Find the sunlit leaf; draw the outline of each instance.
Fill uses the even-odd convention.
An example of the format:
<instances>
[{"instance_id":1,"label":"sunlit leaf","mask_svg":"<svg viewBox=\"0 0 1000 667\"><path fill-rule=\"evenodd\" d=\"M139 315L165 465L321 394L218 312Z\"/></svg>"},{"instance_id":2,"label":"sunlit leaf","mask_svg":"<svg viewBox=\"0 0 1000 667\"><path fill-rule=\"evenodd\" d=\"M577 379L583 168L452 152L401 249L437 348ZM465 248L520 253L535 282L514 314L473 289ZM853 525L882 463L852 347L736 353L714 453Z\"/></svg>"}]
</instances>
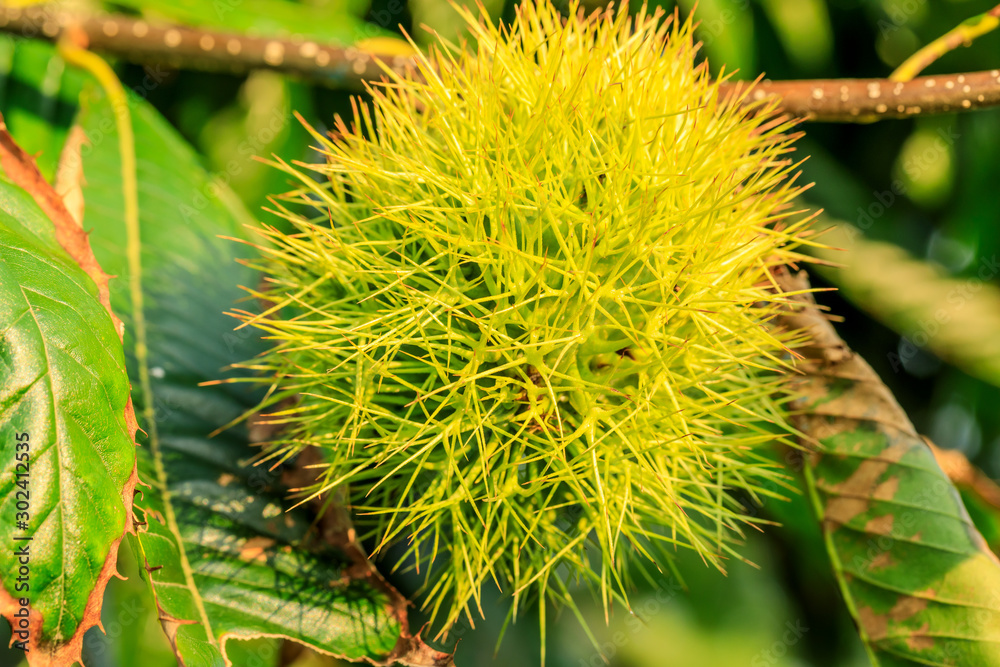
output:
<instances>
[{"instance_id":1,"label":"sunlit leaf","mask_svg":"<svg viewBox=\"0 0 1000 667\"><path fill-rule=\"evenodd\" d=\"M0 611L13 627L15 641L36 660L55 665L69 665L79 659L85 631L99 622L104 589L116 570L118 545L132 525L132 499L136 482L135 427L120 333L107 306L107 278L96 265L85 235L25 153L0 128L0 161L7 178L0 178L0 474L0 538Z\"/></svg>"}]
</instances>

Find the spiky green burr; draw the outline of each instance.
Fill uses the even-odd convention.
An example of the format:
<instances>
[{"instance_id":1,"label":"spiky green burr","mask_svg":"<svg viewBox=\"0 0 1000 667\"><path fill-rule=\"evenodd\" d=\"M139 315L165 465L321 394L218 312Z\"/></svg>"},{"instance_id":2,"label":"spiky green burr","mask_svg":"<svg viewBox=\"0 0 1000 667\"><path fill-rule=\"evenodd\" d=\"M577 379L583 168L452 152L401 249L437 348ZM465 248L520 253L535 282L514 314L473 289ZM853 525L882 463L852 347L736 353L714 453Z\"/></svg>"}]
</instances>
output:
<instances>
[{"instance_id":1,"label":"spiky green burr","mask_svg":"<svg viewBox=\"0 0 1000 667\"><path fill-rule=\"evenodd\" d=\"M268 405L295 396L293 407L271 411L271 421L286 426L270 450L273 461L318 446L325 462L314 495L340 489L361 528L379 547L404 542L427 575L424 603L443 630L480 607L480 589L487 583L513 595L515 612L526 596L572 604L570 578L586 580L607 599L627 599L629 563L667 565L663 555L678 545L692 548L721 569L748 522L731 492L770 493L779 474L759 452L787 430L782 415L788 338L766 324L785 297L771 278L771 268L793 261L801 223L787 220L788 205L799 190L791 181L791 123L774 116L773 107L722 98L705 65L697 63L690 24L679 25L659 14L610 12L564 19L545 1L522 5L508 30L467 15L473 44L441 44L409 79L392 75L329 138L316 133L324 159L320 164L278 165L302 182L275 207L294 231L266 227L261 268L267 287L250 291L273 306L244 319L268 333L275 347L247 365L272 385Z\"/></svg>"}]
</instances>

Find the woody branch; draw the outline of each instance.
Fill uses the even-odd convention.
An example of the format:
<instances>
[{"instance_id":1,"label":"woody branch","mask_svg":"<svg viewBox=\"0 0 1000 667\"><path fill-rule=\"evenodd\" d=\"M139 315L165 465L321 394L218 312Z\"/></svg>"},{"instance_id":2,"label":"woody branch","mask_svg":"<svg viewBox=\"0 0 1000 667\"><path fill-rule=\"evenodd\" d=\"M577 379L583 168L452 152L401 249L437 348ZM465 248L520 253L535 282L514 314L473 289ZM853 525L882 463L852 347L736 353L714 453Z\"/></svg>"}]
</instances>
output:
<instances>
[{"instance_id":1,"label":"woody branch","mask_svg":"<svg viewBox=\"0 0 1000 667\"><path fill-rule=\"evenodd\" d=\"M156 24L122 15L111 14L76 16L47 5L26 8L0 7L0 30L24 36L57 40L68 34L91 49L143 63L160 63L193 69L234 71L265 68L297 74L328 86L360 87L363 80L378 80L383 74L378 61L401 73L415 64L410 57L376 52L356 47L338 47L302 39L263 38L166 24ZM757 82L748 100L759 100L769 96L778 96L785 112L811 121L865 122L887 118L904 118L919 115L956 112L1000 106L1000 70L914 78L906 82L886 79L836 79ZM723 95L744 91L751 83L727 81L721 84Z\"/></svg>"}]
</instances>

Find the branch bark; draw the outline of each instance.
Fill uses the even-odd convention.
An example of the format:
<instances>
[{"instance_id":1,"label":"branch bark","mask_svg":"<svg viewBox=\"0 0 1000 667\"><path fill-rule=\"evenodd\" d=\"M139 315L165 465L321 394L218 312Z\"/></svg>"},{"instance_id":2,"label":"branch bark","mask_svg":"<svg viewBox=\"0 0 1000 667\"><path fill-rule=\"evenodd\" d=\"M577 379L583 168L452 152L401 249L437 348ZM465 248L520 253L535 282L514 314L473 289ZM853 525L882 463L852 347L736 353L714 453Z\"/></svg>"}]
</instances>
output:
<instances>
[{"instance_id":1,"label":"branch bark","mask_svg":"<svg viewBox=\"0 0 1000 667\"><path fill-rule=\"evenodd\" d=\"M411 57L368 50L361 46L339 47L301 39L265 38L164 24L156 24L118 14L75 16L48 5L25 8L0 7L0 30L24 36L56 40L68 36L91 49L142 63L165 63L172 66L213 71L237 71L264 68L293 73L331 87L361 88L364 81L377 80L384 75L378 61L401 74L415 65ZM809 121L842 122L868 122L883 119L958 112L1000 106L1000 70L916 78L905 82L882 79L839 79L757 82L748 102L774 95L781 98L783 111ZM739 94L753 83L726 81L721 84L724 94Z\"/></svg>"},{"instance_id":2,"label":"branch bark","mask_svg":"<svg viewBox=\"0 0 1000 667\"><path fill-rule=\"evenodd\" d=\"M761 81L754 89L752 97L758 99L772 95L781 98L783 111L808 121L839 122L868 122L893 118L906 118L921 115L961 112L1000 106L1000 69L990 71L919 77L906 82L898 82L887 79L836 79L789 81ZM727 88L744 89L749 83L729 83Z\"/></svg>"}]
</instances>

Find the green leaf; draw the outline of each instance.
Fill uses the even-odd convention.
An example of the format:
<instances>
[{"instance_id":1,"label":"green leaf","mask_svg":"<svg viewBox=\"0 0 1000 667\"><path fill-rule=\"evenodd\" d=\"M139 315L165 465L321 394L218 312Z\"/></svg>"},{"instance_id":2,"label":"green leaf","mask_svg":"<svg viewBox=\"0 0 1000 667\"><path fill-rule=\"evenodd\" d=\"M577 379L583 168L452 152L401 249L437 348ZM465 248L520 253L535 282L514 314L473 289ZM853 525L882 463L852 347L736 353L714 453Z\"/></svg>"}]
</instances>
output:
<instances>
[{"instance_id":1,"label":"green leaf","mask_svg":"<svg viewBox=\"0 0 1000 667\"><path fill-rule=\"evenodd\" d=\"M260 401L237 385L198 386L201 382L219 379L228 363L254 355L261 343L246 330L233 331L235 321L224 314L242 294L239 284L254 285L257 276L235 260L254 251L219 235L246 238L247 213L226 187L207 174L190 148L149 105L134 99L130 105L137 142L141 235L140 265L130 264L126 252L128 235L122 215L121 163L111 107L85 74L66 68L58 80L76 90L85 85L79 122L90 143L77 149L82 160L86 224L95 253L116 278L111 283L111 300L125 322L125 356L135 387L133 398L149 437L139 451L140 477L149 484L135 501L146 524L130 542L180 663L190 667L227 664L226 640L265 636L293 639L323 652L378 661L411 644L400 641L401 627L388 603L388 595L354 573L341 550L301 545L313 518L305 510L286 512L288 492L278 472L246 466L255 453L245 428L234 428L212 438L209 434ZM58 152L67 131L62 114L40 113L38 95L29 94L51 68L38 54L46 51L50 60L59 60L51 46L19 40L11 60L16 69L26 48L34 65L22 69L16 95L4 96L2 110L21 109L15 132L26 131L32 149ZM142 316L148 329L146 363L150 392L142 392L132 285L141 287ZM47 94L64 99L58 85ZM67 148L66 162L72 162L75 152ZM256 651L274 650L271 641Z\"/></svg>"},{"instance_id":2,"label":"green leaf","mask_svg":"<svg viewBox=\"0 0 1000 667\"><path fill-rule=\"evenodd\" d=\"M106 582L115 574L119 542L130 527L135 471L134 424L121 337L100 293L107 279L95 265L84 235L30 161L2 131L0 154L6 176L31 189L31 195L6 178L0 179L0 443L0 583L0 608L27 650L47 664L70 664L79 659L84 632L98 622Z\"/></svg>"},{"instance_id":3,"label":"green leaf","mask_svg":"<svg viewBox=\"0 0 1000 667\"><path fill-rule=\"evenodd\" d=\"M842 295L909 340L909 344L888 359L897 371L906 360L906 354L916 354L919 347L925 348L967 373L1000 387L1000 288L988 282L1000 272L1000 267L995 256L980 262L975 279L949 279L939 267L912 257L904 250L893 244L866 239L857 228L839 222L819 239L831 248L811 248L810 252L822 259L840 266L821 267L820 272L838 287Z\"/></svg>"},{"instance_id":4,"label":"green leaf","mask_svg":"<svg viewBox=\"0 0 1000 667\"><path fill-rule=\"evenodd\" d=\"M84 79L79 72L67 67L61 58L54 56L52 47L47 43L13 37L7 34L0 34L0 104L6 124L21 146L31 155L37 155L37 164L43 175L51 182L54 178L60 151L76 112L76 102Z\"/></svg>"},{"instance_id":5,"label":"green leaf","mask_svg":"<svg viewBox=\"0 0 1000 667\"><path fill-rule=\"evenodd\" d=\"M137 315L147 320L149 395L136 391L135 400L146 420L149 442L140 455L140 475L152 485L137 503L148 523L132 544L145 569L165 630L180 660L188 666L223 664L227 639L265 635L286 637L350 659L382 659L392 651L401 633L384 594L346 574L348 562L339 552L312 553L299 548L311 518L301 512L285 512L287 494L277 475L245 466L253 455L245 430L233 429L211 439L209 434L252 407L256 398L234 385L198 386L221 377L223 367L256 351L259 343L244 332L233 332L234 322L223 313L242 295L238 285L255 283L255 275L235 260L248 249L216 235L244 237L245 212L224 185L213 180L174 131L147 104L137 101L130 107L136 136L142 241L141 273L128 261L120 240L125 234L117 136L106 130L113 112L101 92L87 92L78 122L94 146L84 154L86 212L96 252L109 269L122 276L111 296L136 331ZM144 307L140 315L135 312L128 283L141 284ZM131 366L138 379L142 360L135 354ZM126 338L127 348L134 355L136 341Z\"/></svg>"},{"instance_id":6,"label":"green leaf","mask_svg":"<svg viewBox=\"0 0 1000 667\"><path fill-rule=\"evenodd\" d=\"M181 24L241 33L281 37L294 36L346 46L368 38L390 35L387 31L359 18L368 10L371 0L335 0L320 6L282 0L118 0L113 4L133 8L152 18ZM391 28L402 19L401 15L395 22L384 27Z\"/></svg>"},{"instance_id":7,"label":"green leaf","mask_svg":"<svg viewBox=\"0 0 1000 667\"><path fill-rule=\"evenodd\" d=\"M807 433L817 450L810 456L805 475L841 589L874 665L974 665L986 667L1000 663L1000 564L974 526L956 490L898 404L867 363L844 345L815 308L786 318L786 326L807 329L815 342L804 351L800 429Z\"/></svg>"}]
</instances>

